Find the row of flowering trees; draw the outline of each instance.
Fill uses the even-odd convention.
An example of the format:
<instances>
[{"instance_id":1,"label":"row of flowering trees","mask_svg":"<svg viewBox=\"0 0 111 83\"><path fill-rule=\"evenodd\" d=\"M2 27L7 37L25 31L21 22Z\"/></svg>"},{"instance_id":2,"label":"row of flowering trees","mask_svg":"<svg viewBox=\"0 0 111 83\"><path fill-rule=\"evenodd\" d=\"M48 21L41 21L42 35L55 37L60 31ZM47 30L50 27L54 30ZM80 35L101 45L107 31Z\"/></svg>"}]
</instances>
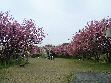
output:
<instances>
[{"instance_id":1,"label":"row of flowering trees","mask_svg":"<svg viewBox=\"0 0 111 83\"><path fill-rule=\"evenodd\" d=\"M100 21L92 21L88 23L87 22L87 26L81 30L78 31L80 32L75 32L77 33L73 36L73 40L67 45L62 45L59 47L52 47L51 50L52 48L52 53L61 56L59 55L75 56L79 56L77 55L84 57L82 58L86 58L88 55L91 60L92 55L94 57L96 61L100 61L99 60L101 56L99 55L106 54L106 60L109 64L111 61L111 40L110 38L106 38L105 31L109 28L111 27L111 18L106 18L108 19L103 19Z\"/></svg>"},{"instance_id":2,"label":"row of flowering trees","mask_svg":"<svg viewBox=\"0 0 111 83\"><path fill-rule=\"evenodd\" d=\"M0 52L0 60L2 60L2 63L4 59L7 59L7 61L12 60L12 56L20 56L20 54L19 53L28 51L32 52L30 51L35 51L31 53L35 53L38 47L35 47L34 44L35 44L42 43L40 42L44 39L42 38L45 38L45 35L43 31L43 27L41 28L36 27L36 25L33 20L29 19L31 20L28 20L24 19L22 24L19 23L15 20L14 19L11 14L11 16L9 16L9 12L2 13L1 11L0 16L0 49L1 47ZM35 50L32 50L33 49Z\"/></svg>"}]
</instances>

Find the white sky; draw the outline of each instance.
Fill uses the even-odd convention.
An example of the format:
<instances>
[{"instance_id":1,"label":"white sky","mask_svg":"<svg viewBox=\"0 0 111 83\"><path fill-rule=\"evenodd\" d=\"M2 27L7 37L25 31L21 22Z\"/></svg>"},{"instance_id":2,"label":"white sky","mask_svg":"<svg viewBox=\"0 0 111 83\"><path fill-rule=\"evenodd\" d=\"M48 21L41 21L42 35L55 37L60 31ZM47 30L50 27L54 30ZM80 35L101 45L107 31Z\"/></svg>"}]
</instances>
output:
<instances>
[{"instance_id":1,"label":"white sky","mask_svg":"<svg viewBox=\"0 0 111 83\"><path fill-rule=\"evenodd\" d=\"M73 35L74 34L79 31L79 29L85 28L83 27L88 24L86 23L91 20L93 20L107 18L107 16L111 17L111 0L0 0L0 11L5 12L10 10L10 15L12 15L15 19L16 20L20 23L24 22L23 21L23 18L26 18L27 20L32 19L36 21L34 22L40 26L38 27L43 27L44 31L44 32L48 34L41 45L37 45L39 46L49 44L55 45L59 45L63 43L67 43L70 41L67 39L71 39Z\"/></svg>"}]
</instances>

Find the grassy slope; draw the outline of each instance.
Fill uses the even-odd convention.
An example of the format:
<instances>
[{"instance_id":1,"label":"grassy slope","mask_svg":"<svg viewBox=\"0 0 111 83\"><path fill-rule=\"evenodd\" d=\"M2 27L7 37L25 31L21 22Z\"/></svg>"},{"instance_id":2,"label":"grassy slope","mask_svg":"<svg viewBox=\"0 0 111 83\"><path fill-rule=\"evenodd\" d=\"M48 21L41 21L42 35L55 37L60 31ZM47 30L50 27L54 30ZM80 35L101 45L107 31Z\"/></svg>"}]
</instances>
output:
<instances>
[{"instance_id":1,"label":"grassy slope","mask_svg":"<svg viewBox=\"0 0 111 83\"><path fill-rule=\"evenodd\" d=\"M105 65L107 64L93 63L95 62L84 61L80 61L77 59L70 59L56 58L53 61L40 58L39 59L37 58L29 58L29 60L30 64L25 65L25 67L24 68L20 68L19 65L12 66L9 68L0 70L0 79L2 79L0 83L66 83L70 82L71 74L73 72L75 73L77 71L89 71L106 72L111 72L111 64Z\"/></svg>"}]
</instances>

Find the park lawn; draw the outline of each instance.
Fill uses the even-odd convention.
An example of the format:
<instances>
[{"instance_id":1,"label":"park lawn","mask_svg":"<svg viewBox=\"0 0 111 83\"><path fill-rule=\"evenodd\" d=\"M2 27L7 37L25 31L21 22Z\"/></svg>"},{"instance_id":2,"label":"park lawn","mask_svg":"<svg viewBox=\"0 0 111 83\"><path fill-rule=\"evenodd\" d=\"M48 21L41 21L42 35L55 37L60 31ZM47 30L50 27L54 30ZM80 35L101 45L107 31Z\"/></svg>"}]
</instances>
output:
<instances>
[{"instance_id":1,"label":"park lawn","mask_svg":"<svg viewBox=\"0 0 111 83\"><path fill-rule=\"evenodd\" d=\"M49 60L41 58L29 58L29 60L30 64L26 64L23 68L18 65L11 66L11 67L0 70L0 83L70 83L72 75L72 71L74 74L78 71L84 71L101 72L111 72L111 64L105 65L107 64L101 63L97 63L93 62L85 61L80 60L80 61L77 59L69 59L59 58L55 58L55 60Z\"/></svg>"}]
</instances>

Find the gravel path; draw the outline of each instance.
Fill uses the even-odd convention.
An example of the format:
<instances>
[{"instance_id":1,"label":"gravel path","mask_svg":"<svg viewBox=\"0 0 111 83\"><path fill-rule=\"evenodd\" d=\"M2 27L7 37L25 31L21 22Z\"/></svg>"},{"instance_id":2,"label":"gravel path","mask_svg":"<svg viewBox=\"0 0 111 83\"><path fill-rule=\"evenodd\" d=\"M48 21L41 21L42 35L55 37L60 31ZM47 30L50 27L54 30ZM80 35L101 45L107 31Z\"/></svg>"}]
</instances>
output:
<instances>
[{"instance_id":1,"label":"gravel path","mask_svg":"<svg viewBox=\"0 0 111 83\"><path fill-rule=\"evenodd\" d=\"M95 72L77 72L76 75L73 76L72 81L71 83L111 83L111 73L105 72L107 73Z\"/></svg>"}]
</instances>

